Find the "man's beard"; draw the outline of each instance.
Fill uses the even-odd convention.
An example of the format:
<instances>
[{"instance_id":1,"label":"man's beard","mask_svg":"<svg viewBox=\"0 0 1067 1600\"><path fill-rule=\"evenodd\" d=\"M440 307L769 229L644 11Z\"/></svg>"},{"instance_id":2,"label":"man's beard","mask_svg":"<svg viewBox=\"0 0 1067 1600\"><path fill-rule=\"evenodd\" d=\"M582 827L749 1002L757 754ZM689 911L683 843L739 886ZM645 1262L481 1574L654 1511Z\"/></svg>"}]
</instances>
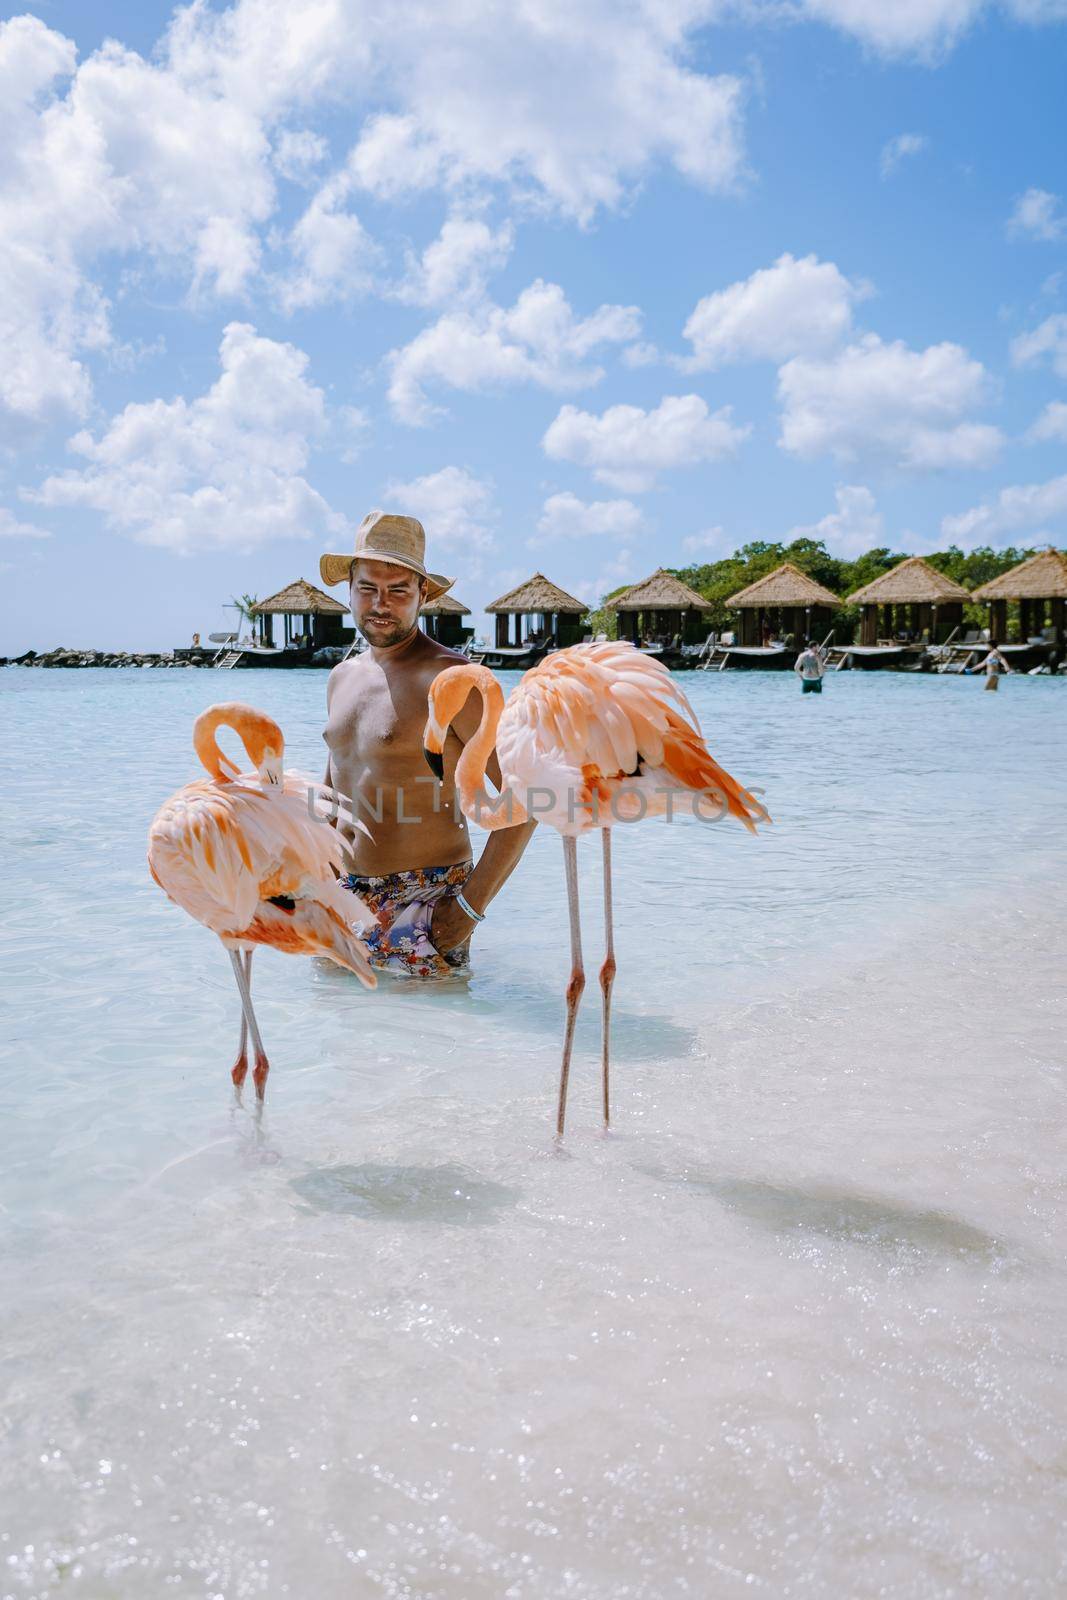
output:
<instances>
[{"instance_id":1,"label":"man's beard","mask_svg":"<svg viewBox=\"0 0 1067 1600\"><path fill-rule=\"evenodd\" d=\"M388 623L368 621L360 625L360 630L371 645L378 648L386 648L400 643L408 638L416 631L418 624L407 624L397 621Z\"/></svg>"}]
</instances>

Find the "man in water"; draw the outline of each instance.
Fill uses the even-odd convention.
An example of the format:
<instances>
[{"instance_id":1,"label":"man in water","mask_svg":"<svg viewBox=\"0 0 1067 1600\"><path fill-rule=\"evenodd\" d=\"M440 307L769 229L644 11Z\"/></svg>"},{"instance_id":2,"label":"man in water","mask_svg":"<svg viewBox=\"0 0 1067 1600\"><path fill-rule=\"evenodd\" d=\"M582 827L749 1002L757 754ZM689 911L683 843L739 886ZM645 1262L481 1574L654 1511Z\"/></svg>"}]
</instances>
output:
<instances>
[{"instance_id":1,"label":"man in water","mask_svg":"<svg viewBox=\"0 0 1067 1600\"><path fill-rule=\"evenodd\" d=\"M808 639L805 644L805 648L798 657L794 669L801 677L803 693L821 693L824 670L824 664L819 650L812 640Z\"/></svg>"},{"instance_id":2,"label":"man in water","mask_svg":"<svg viewBox=\"0 0 1067 1600\"><path fill-rule=\"evenodd\" d=\"M535 823L491 832L475 867L467 825L454 789L455 766L463 746L476 732L483 712L479 695L472 695L451 726L444 755L445 773L440 786L428 770L422 749L429 685L440 672L468 658L428 637L418 626L419 608L449 589L453 580L426 571L424 529L414 518L371 512L358 528L354 552L321 557L319 570L326 585L348 582L351 614L369 649L332 669L327 684L327 724L323 735L329 750L324 781L352 799L354 811L371 835L340 828L353 846L353 870L340 880L377 914L379 925L367 934L371 964L381 969L416 977L438 977L469 970L469 942L474 929L522 856ZM500 773L495 753L487 764L490 780L500 788Z\"/></svg>"}]
</instances>

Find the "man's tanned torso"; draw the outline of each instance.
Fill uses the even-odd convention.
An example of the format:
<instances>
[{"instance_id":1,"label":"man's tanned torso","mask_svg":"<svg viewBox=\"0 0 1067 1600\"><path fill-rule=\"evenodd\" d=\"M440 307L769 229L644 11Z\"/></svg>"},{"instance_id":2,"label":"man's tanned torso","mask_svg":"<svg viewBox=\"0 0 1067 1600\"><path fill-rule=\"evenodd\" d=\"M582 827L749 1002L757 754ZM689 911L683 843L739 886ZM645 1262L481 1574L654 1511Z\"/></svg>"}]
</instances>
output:
<instances>
[{"instance_id":1,"label":"man's tanned torso","mask_svg":"<svg viewBox=\"0 0 1067 1600\"><path fill-rule=\"evenodd\" d=\"M441 671L467 660L418 631L393 648L369 650L332 670L327 687L327 725L323 736L330 752L325 780L353 800L353 809L372 835L354 834L352 871L376 876L423 867L449 865L469 860L472 853L466 820L458 808L453 781L455 764L462 750L461 738L450 731L445 752L445 779L438 787L422 755L429 685ZM469 738L482 712L477 695L472 697L456 722L462 735ZM347 838L352 830L341 827Z\"/></svg>"}]
</instances>

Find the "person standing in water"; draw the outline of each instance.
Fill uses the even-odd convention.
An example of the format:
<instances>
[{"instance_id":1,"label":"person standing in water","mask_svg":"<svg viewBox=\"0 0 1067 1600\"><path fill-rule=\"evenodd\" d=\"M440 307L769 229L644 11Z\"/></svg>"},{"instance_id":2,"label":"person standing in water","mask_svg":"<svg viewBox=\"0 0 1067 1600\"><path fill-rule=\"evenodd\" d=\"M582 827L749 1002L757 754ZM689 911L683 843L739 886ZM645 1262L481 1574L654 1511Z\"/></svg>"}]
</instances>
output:
<instances>
[{"instance_id":1,"label":"person standing in water","mask_svg":"<svg viewBox=\"0 0 1067 1600\"><path fill-rule=\"evenodd\" d=\"M793 670L800 675L802 683L802 693L821 693L825 667L819 648L812 640L807 639L803 652L799 655Z\"/></svg>"},{"instance_id":2,"label":"person standing in water","mask_svg":"<svg viewBox=\"0 0 1067 1600\"><path fill-rule=\"evenodd\" d=\"M989 651L983 662L979 663L977 671L984 671L986 676L984 686L985 690L997 690L999 686L999 677L1001 673L1009 673L1013 671L999 649L996 641L992 639L989 642Z\"/></svg>"},{"instance_id":3,"label":"person standing in water","mask_svg":"<svg viewBox=\"0 0 1067 1600\"><path fill-rule=\"evenodd\" d=\"M370 824L370 835L336 824L351 844L353 870L339 879L378 917L378 926L365 935L368 959L377 970L419 980L468 973L470 936L517 865L537 822L532 821L491 832L475 865L466 819L459 808L454 785L455 766L465 744L476 736L484 712L479 695L472 693L452 724L445 752L445 775L441 783L432 778L423 751L429 686L438 675L468 658L432 639L419 626L420 608L450 589L453 580L426 570L425 531L417 518L374 511L362 520L352 551L322 555L319 569L325 585L347 584L350 613L369 648L333 668L326 685L327 721L323 736L329 752L323 783L351 797L357 818ZM500 790L501 776L494 752L487 767L490 780Z\"/></svg>"}]
</instances>

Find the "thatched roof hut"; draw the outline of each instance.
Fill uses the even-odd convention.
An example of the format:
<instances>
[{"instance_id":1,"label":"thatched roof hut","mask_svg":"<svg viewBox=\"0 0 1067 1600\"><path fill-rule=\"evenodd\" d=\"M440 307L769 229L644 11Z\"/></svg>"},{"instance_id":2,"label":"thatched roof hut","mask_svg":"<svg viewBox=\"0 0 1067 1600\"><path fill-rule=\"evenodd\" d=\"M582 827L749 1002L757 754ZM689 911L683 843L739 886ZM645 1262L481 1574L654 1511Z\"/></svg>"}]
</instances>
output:
<instances>
[{"instance_id":1,"label":"thatched roof hut","mask_svg":"<svg viewBox=\"0 0 1067 1600\"><path fill-rule=\"evenodd\" d=\"M346 615L349 609L337 600L301 578L290 584L273 596L257 602L254 608L255 613L301 615Z\"/></svg>"},{"instance_id":2,"label":"thatched roof hut","mask_svg":"<svg viewBox=\"0 0 1067 1600\"><path fill-rule=\"evenodd\" d=\"M449 593L443 593L420 608L420 616L426 619L424 630L431 637L444 644L458 648L463 644L465 635L472 633L473 629L465 628L461 618L471 615L469 608Z\"/></svg>"},{"instance_id":3,"label":"thatched roof hut","mask_svg":"<svg viewBox=\"0 0 1067 1600\"><path fill-rule=\"evenodd\" d=\"M963 623L963 603L971 598L969 591L937 570L920 556L906 559L849 596L847 603L862 606L861 644L877 645L880 635L887 642L896 642L902 637L918 638L926 634L931 642L940 643Z\"/></svg>"},{"instance_id":4,"label":"thatched roof hut","mask_svg":"<svg viewBox=\"0 0 1067 1600\"><path fill-rule=\"evenodd\" d=\"M696 609L700 611L711 610L711 602L666 569L661 568L648 577L628 587L605 602L607 608L618 612Z\"/></svg>"},{"instance_id":5,"label":"thatched roof hut","mask_svg":"<svg viewBox=\"0 0 1067 1600\"><path fill-rule=\"evenodd\" d=\"M741 612L741 644L746 647L761 645L773 634L792 636L795 644L810 636L821 638L827 634L832 622L832 611L843 603L838 597L792 563L785 562L768 574L750 584L727 599L726 605Z\"/></svg>"},{"instance_id":6,"label":"thatched roof hut","mask_svg":"<svg viewBox=\"0 0 1067 1600\"><path fill-rule=\"evenodd\" d=\"M420 607L420 615L427 616L453 615L457 616L470 615L470 609L449 593L444 593Z\"/></svg>"},{"instance_id":7,"label":"thatched roof hut","mask_svg":"<svg viewBox=\"0 0 1067 1600\"><path fill-rule=\"evenodd\" d=\"M976 601L1067 598L1067 555L1050 546L1045 550L1037 553L975 590L973 596Z\"/></svg>"},{"instance_id":8,"label":"thatched roof hut","mask_svg":"<svg viewBox=\"0 0 1067 1600\"><path fill-rule=\"evenodd\" d=\"M509 617L514 617L514 645L521 645L525 638L539 642L550 636L560 647L576 642L580 631L580 621L589 608L584 602L569 594L538 572L526 581L488 605L485 611L496 616L496 644L499 649L509 646ZM524 628L524 618L537 619L532 628Z\"/></svg>"},{"instance_id":9,"label":"thatched roof hut","mask_svg":"<svg viewBox=\"0 0 1067 1600\"><path fill-rule=\"evenodd\" d=\"M648 577L628 587L605 602L606 608L617 613L620 636L639 644L641 637L670 640L680 635L685 642L694 642L703 635L703 617L711 608L711 603L674 574L661 567Z\"/></svg>"},{"instance_id":10,"label":"thatched roof hut","mask_svg":"<svg viewBox=\"0 0 1067 1600\"><path fill-rule=\"evenodd\" d=\"M821 606L832 609L842 604L838 597L792 563L785 562L771 572L730 597L725 603L730 609L741 609L749 607L798 607Z\"/></svg>"},{"instance_id":11,"label":"thatched roof hut","mask_svg":"<svg viewBox=\"0 0 1067 1600\"><path fill-rule=\"evenodd\" d=\"M261 643L273 644L273 617L281 614L284 619L284 643L302 645L310 649L343 644L351 640L354 631L343 626L342 619L349 615L348 607L300 577L273 595L257 602L252 613L259 621Z\"/></svg>"},{"instance_id":12,"label":"thatched roof hut","mask_svg":"<svg viewBox=\"0 0 1067 1600\"><path fill-rule=\"evenodd\" d=\"M924 558L916 556L904 560L848 597L847 603L863 605L916 604L943 604L970 599L970 594L966 589L931 566Z\"/></svg>"},{"instance_id":13,"label":"thatched roof hut","mask_svg":"<svg viewBox=\"0 0 1067 1600\"><path fill-rule=\"evenodd\" d=\"M585 603L570 595L540 573L535 573L531 578L488 605L485 610L491 614L568 614L583 615L588 608Z\"/></svg>"},{"instance_id":14,"label":"thatched roof hut","mask_svg":"<svg viewBox=\"0 0 1067 1600\"><path fill-rule=\"evenodd\" d=\"M1048 608L1048 627L1057 657L1063 654L1065 646L1065 614L1067 598L1067 556L1050 546L975 590L972 599L990 604L990 637L1005 643L1009 635L1009 603L1017 603L1018 630L1021 643L1040 634L1046 629L1046 604Z\"/></svg>"}]
</instances>

